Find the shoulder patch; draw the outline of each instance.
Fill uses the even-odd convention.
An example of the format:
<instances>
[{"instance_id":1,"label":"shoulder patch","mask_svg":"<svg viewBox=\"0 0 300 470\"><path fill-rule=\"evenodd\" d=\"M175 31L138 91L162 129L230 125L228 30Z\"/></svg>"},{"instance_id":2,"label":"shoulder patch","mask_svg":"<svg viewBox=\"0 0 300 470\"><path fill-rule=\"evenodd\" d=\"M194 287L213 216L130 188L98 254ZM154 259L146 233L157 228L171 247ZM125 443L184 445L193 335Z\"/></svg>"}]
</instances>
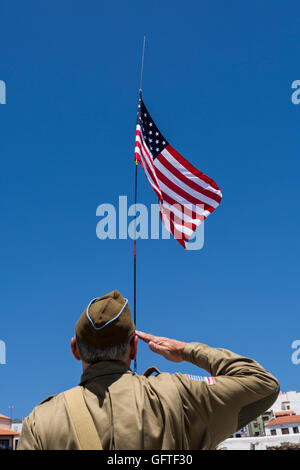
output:
<instances>
[{"instance_id":1,"label":"shoulder patch","mask_svg":"<svg viewBox=\"0 0 300 470\"><path fill-rule=\"evenodd\" d=\"M39 403L40 406L42 404L49 401L57 395L52 395L50 396L49 396Z\"/></svg>"},{"instance_id":2,"label":"shoulder patch","mask_svg":"<svg viewBox=\"0 0 300 470\"><path fill-rule=\"evenodd\" d=\"M191 380L200 381L205 381L208 385L212 385L215 384L215 378L213 377L200 376L194 375L189 375L189 377Z\"/></svg>"}]
</instances>

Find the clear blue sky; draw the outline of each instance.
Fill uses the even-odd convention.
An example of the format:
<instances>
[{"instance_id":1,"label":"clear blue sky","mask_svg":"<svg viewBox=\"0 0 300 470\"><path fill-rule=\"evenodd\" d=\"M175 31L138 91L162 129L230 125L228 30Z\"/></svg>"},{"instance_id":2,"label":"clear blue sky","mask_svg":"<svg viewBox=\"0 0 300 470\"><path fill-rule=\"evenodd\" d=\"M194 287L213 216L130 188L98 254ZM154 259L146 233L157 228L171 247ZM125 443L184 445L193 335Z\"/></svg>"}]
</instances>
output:
<instances>
[{"instance_id":1,"label":"clear blue sky","mask_svg":"<svg viewBox=\"0 0 300 470\"><path fill-rule=\"evenodd\" d=\"M7 84L7 105L0 105L1 197L1 307L0 337L7 345L7 365L0 365L0 413L9 414L8 405L15 404L14 417L24 417L42 399L77 384L81 373L80 366L71 356L69 345L76 321L90 299L117 288L133 303L133 242L129 240L100 241L96 236L96 207L104 202L117 204L119 195L128 195L129 204L133 202L134 178L134 140L143 34L147 36L144 76L143 97L159 127L171 144L198 168L214 179L223 191L223 202L205 223L205 244L201 251L186 251L174 240L138 241L138 328L156 334L223 347L256 359L279 378L282 390L300 389L299 378L300 367L291 363L291 342L299 337L299 174L300 108L291 103L291 82L300 78L299 61L300 47L299 2L291 0L188 2L170 1L158 2L78 0L27 1L3 0L0 7L1 26L0 35L1 50L0 77ZM169 363L140 345L138 372L153 364L166 371L198 372L193 365ZM157 200L140 167L138 201L149 205Z\"/></svg>"}]
</instances>

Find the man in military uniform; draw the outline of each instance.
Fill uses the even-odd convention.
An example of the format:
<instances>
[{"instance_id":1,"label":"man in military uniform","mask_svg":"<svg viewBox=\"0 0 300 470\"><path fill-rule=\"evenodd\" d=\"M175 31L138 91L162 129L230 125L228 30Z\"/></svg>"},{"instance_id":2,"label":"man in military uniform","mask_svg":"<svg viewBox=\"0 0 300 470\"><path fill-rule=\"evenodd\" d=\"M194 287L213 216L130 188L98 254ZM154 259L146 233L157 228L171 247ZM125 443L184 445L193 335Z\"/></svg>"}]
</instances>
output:
<instances>
[{"instance_id":1,"label":"man in military uniform","mask_svg":"<svg viewBox=\"0 0 300 470\"><path fill-rule=\"evenodd\" d=\"M225 349L213 348L197 342L188 343L135 331L127 299L116 290L102 297L92 300L77 322L75 329L76 335L71 341L71 348L75 358L82 361L83 372L79 386L45 400L35 408L24 421L19 449L61 450L100 449L164 449L213 449L221 442L270 407L279 393L279 382L254 360L240 356ZM205 377L176 373L161 373L152 367L143 375L138 375L130 370L130 363L136 358L138 337L147 343L151 350L174 362L188 361L209 372L211 376Z\"/></svg>"}]
</instances>

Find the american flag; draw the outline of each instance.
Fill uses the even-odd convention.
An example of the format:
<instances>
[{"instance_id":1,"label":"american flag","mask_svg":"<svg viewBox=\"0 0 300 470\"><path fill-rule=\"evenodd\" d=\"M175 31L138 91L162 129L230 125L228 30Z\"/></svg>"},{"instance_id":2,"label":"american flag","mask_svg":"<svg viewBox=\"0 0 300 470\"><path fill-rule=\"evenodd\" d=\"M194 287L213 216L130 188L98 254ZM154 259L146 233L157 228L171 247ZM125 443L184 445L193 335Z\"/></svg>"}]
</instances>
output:
<instances>
[{"instance_id":1,"label":"american flag","mask_svg":"<svg viewBox=\"0 0 300 470\"><path fill-rule=\"evenodd\" d=\"M195 168L171 146L158 129L150 115L141 97L138 106L138 114L136 130L135 157L141 164L149 182L158 197L162 222L184 248L194 231L207 216L217 208L221 201L222 194L219 188L213 180Z\"/></svg>"}]
</instances>

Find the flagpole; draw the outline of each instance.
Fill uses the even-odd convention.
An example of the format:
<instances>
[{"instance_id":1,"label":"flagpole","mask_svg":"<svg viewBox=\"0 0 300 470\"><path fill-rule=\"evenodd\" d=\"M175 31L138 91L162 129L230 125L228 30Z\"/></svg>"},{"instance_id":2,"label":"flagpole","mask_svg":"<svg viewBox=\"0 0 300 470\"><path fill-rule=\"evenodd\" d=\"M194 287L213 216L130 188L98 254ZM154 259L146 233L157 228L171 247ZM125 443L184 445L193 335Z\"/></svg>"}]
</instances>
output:
<instances>
[{"instance_id":1,"label":"flagpole","mask_svg":"<svg viewBox=\"0 0 300 470\"><path fill-rule=\"evenodd\" d=\"M143 45L142 58L141 71L140 84L140 88L139 93L140 91L140 98L142 94L142 85L143 77L144 61L144 56L145 48L146 36L144 36Z\"/></svg>"},{"instance_id":2,"label":"flagpole","mask_svg":"<svg viewBox=\"0 0 300 470\"><path fill-rule=\"evenodd\" d=\"M137 179L138 161L136 157L135 159L135 203L134 201L135 207L135 213L134 234L134 322L136 326L136 215L137 193ZM144 58L145 46L146 36L144 36L143 44L142 59L141 67L140 86L139 92L140 100L142 97L142 86L143 76L144 62ZM137 361L135 358L134 363L134 372L137 372Z\"/></svg>"},{"instance_id":3,"label":"flagpole","mask_svg":"<svg viewBox=\"0 0 300 470\"><path fill-rule=\"evenodd\" d=\"M134 234L134 322L136 326L136 213L137 193L137 174L138 162L136 158L135 161L135 213ZM135 358L134 363L134 372L137 372L137 361Z\"/></svg>"}]
</instances>

